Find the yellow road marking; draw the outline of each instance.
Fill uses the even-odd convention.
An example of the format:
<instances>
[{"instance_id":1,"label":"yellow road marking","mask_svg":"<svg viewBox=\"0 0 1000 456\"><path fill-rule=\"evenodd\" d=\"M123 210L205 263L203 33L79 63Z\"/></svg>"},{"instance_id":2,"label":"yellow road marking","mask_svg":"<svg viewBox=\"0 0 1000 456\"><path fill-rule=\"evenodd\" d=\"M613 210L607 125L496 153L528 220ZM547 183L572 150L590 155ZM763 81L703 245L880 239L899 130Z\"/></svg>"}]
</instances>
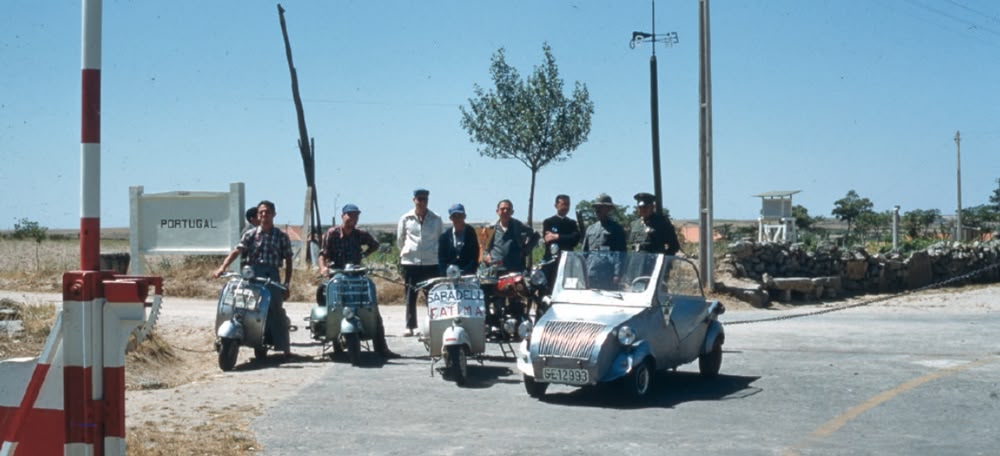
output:
<instances>
[{"instance_id":1,"label":"yellow road marking","mask_svg":"<svg viewBox=\"0 0 1000 456\"><path fill-rule=\"evenodd\" d=\"M836 432L853 419L865 412L881 404L890 400L899 394L917 387L928 382L972 368L980 366L996 361L997 357L990 357L954 367L936 371L931 373L908 381L892 389L883 392L854 407L825 423L814 431L809 437L793 446L782 451L782 456L798 456L800 451L811 443L827 437Z\"/></svg>"}]
</instances>

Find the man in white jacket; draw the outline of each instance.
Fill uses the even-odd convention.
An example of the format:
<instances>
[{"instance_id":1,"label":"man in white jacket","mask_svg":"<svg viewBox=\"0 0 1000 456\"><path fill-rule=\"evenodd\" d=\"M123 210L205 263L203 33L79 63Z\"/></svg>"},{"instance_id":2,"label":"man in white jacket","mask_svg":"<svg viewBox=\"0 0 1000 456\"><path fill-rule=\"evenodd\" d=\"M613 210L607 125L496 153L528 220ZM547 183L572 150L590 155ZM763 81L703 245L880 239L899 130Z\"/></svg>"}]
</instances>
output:
<instances>
[{"instance_id":1,"label":"man in white jacket","mask_svg":"<svg viewBox=\"0 0 1000 456\"><path fill-rule=\"evenodd\" d=\"M405 292L406 302L406 331L403 336L412 336L417 327L416 306L417 295L416 284L437 275L438 252L439 238L442 232L442 219L428 208L429 191L425 189L418 189L413 192L414 208L401 216L397 226L397 246L400 251L400 261L406 286Z\"/></svg>"}]
</instances>

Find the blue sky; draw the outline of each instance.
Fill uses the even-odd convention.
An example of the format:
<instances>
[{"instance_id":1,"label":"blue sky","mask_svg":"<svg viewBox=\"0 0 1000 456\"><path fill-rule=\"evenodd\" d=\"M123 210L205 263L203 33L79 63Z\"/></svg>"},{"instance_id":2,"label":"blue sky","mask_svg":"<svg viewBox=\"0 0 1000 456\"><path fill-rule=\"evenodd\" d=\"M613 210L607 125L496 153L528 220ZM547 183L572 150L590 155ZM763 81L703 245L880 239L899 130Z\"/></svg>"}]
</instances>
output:
<instances>
[{"instance_id":1,"label":"blue sky","mask_svg":"<svg viewBox=\"0 0 1000 456\"><path fill-rule=\"evenodd\" d=\"M535 220L550 215L557 192L588 200L605 191L619 203L632 204L631 194L652 189L649 95L649 47L628 48L632 30L651 31L649 0L569 1L284 1L286 16L310 136L315 137L319 200L325 221L350 201L362 207L362 224L393 222L410 207L413 188L430 188L432 209L443 214L452 202L465 203L471 221L493 221L496 201L511 198L518 218L527 219L530 172L519 162L481 158L459 123L459 108L472 96L474 84L490 88L490 56L500 47L523 76L543 61L542 42L550 43L568 91L575 80L587 84L595 109L590 137L567 162L551 164L538 174ZM802 190L793 198L813 215L829 216L834 202L852 189L873 201L876 209L936 209L951 215L956 205L956 130L961 130L962 205L985 204L1000 178L1000 91L1000 4L989 0L714 0L711 11L714 138L714 212L717 219L755 219L761 206L756 193L774 190ZM174 191L226 191L230 182L245 181L248 201L271 199L278 205L278 223L301 223L305 187L288 72L275 1L152 2L106 0L103 5L101 226L128 226L128 187L141 184L147 193ZM80 214L80 1L1 0L0 35L0 188L6 189L0 230L25 217L52 228L77 228ZM672 48L657 47L665 205L676 219L698 218L698 1L663 0L656 2L656 32L677 31L680 42Z\"/></svg>"}]
</instances>

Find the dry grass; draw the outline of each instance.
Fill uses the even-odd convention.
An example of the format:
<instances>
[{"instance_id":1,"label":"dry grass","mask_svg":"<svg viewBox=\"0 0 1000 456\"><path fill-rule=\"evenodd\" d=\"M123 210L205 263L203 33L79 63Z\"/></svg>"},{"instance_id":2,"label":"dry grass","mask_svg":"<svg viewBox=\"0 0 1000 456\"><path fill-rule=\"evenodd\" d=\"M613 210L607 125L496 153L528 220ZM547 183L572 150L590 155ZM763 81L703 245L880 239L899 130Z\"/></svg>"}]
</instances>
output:
<instances>
[{"instance_id":1,"label":"dry grass","mask_svg":"<svg viewBox=\"0 0 1000 456\"><path fill-rule=\"evenodd\" d=\"M173 417L157 420L130 419L127 424L126 441L129 454L142 456L211 454L248 455L258 453L260 448L249 429L250 420L259 414L245 407L201 405L194 413L203 418L194 423ZM156 328L143 343L126 355L126 387L130 394L147 394L205 380L215 370L216 356L212 348L213 336L199 329L187 328ZM0 289L36 292L60 292L63 272L79 269L79 242L75 240L47 240L39 244L31 240L0 239ZM220 256L153 256L145 258L147 275L164 277L165 299L172 297L215 299L223 282L210 277L224 258ZM56 306L9 301L0 306L15 309L14 318L22 320L25 330L10 338L0 332L0 359L18 356L37 356L43 347L56 314ZM397 273L390 271L373 274L380 304L400 304L403 300L403 287ZM313 302L320 279L316 270L297 269L294 273L290 300L300 302ZM128 239L102 240L102 253L128 251Z\"/></svg>"},{"instance_id":2,"label":"dry grass","mask_svg":"<svg viewBox=\"0 0 1000 456\"><path fill-rule=\"evenodd\" d=\"M38 356L44 345L56 316L55 306L50 304L27 304L3 298L0 302L0 308L12 309L13 313L6 316L0 315L1 319L18 320L22 322L22 330L9 336L7 332L0 332L0 359L19 357L29 357Z\"/></svg>"}]
</instances>

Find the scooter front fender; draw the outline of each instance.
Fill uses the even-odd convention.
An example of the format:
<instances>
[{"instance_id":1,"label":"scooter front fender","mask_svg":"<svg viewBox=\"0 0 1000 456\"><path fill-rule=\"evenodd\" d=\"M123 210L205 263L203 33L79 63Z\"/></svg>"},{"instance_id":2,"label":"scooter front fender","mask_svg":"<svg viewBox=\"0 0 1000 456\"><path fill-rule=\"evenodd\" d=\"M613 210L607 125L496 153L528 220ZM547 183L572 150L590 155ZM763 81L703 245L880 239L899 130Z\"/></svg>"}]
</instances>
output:
<instances>
[{"instance_id":1,"label":"scooter front fender","mask_svg":"<svg viewBox=\"0 0 1000 456\"><path fill-rule=\"evenodd\" d=\"M451 326L447 327L442 334L442 347L445 347L457 345L470 345L469 337L464 327L454 324Z\"/></svg>"},{"instance_id":2,"label":"scooter front fender","mask_svg":"<svg viewBox=\"0 0 1000 456\"><path fill-rule=\"evenodd\" d=\"M341 334L362 333L364 332L364 328L359 318L354 318L348 319L346 318L341 320Z\"/></svg>"},{"instance_id":3,"label":"scooter front fender","mask_svg":"<svg viewBox=\"0 0 1000 456\"><path fill-rule=\"evenodd\" d=\"M232 319L223 322L219 327L217 331L217 337L223 338L236 339L242 341L244 337L244 332L243 325Z\"/></svg>"}]
</instances>

